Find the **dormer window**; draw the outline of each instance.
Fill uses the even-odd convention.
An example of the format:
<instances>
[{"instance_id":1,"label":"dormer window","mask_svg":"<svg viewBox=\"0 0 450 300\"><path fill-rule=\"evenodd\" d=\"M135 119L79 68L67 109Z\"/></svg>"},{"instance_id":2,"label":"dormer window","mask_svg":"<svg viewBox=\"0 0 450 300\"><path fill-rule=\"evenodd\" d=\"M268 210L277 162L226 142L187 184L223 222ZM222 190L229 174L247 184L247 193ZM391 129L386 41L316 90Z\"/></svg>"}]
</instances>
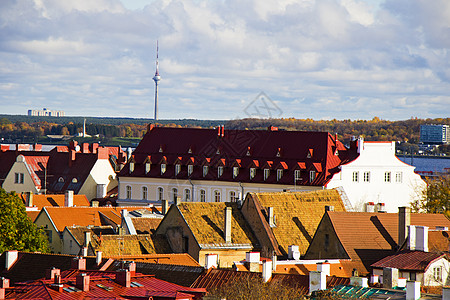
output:
<instances>
[{"instance_id":1,"label":"dormer window","mask_svg":"<svg viewBox=\"0 0 450 300\"><path fill-rule=\"evenodd\" d=\"M281 179L283 175L283 170L281 169L277 169L277 181L281 180Z\"/></svg>"},{"instance_id":2,"label":"dormer window","mask_svg":"<svg viewBox=\"0 0 450 300\"><path fill-rule=\"evenodd\" d=\"M278 148L277 151L276 155L277 157L281 157L281 148Z\"/></svg>"},{"instance_id":3,"label":"dormer window","mask_svg":"<svg viewBox=\"0 0 450 300\"><path fill-rule=\"evenodd\" d=\"M161 145L159 149L159 152L162 153L163 153L163 146Z\"/></svg>"},{"instance_id":4,"label":"dormer window","mask_svg":"<svg viewBox=\"0 0 450 300\"><path fill-rule=\"evenodd\" d=\"M188 153L191 154L192 154L192 148L189 148Z\"/></svg>"},{"instance_id":5,"label":"dormer window","mask_svg":"<svg viewBox=\"0 0 450 300\"><path fill-rule=\"evenodd\" d=\"M203 177L206 177L207 176L209 171L209 167L207 166L203 166Z\"/></svg>"},{"instance_id":6,"label":"dormer window","mask_svg":"<svg viewBox=\"0 0 450 300\"><path fill-rule=\"evenodd\" d=\"M334 155L337 156L339 155L339 152L336 148Z\"/></svg>"},{"instance_id":7,"label":"dormer window","mask_svg":"<svg viewBox=\"0 0 450 300\"><path fill-rule=\"evenodd\" d=\"M264 180L267 180L270 174L270 169L264 169Z\"/></svg>"},{"instance_id":8,"label":"dormer window","mask_svg":"<svg viewBox=\"0 0 450 300\"><path fill-rule=\"evenodd\" d=\"M75 176L72 180L72 183L75 184L79 181L77 179Z\"/></svg>"},{"instance_id":9,"label":"dormer window","mask_svg":"<svg viewBox=\"0 0 450 300\"><path fill-rule=\"evenodd\" d=\"M294 179L297 180L301 179L301 171L299 170L295 170L294 173Z\"/></svg>"},{"instance_id":10,"label":"dormer window","mask_svg":"<svg viewBox=\"0 0 450 300\"><path fill-rule=\"evenodd\" d=\"M251 149L249 146L246 153L246 156L251 156L251 151L250 153Z\"/></svg>"},{"instance_id":11,"label":"dormer window","mask_svg":"<svg viewBox=\"0 0 450 300\"><path fill-rule=\"evenodd\" d=\"M145 174L148 174L150 172L151 166L150 162L146 162L145 165Z\"/></svg>"},{"instance_id":12,"label":"dormer window","mask_svg":"<svg viewBox=\"0 0 450 300\"><path fill-rule=\"evenodd\" d=\"M239 168L237 167L233 167L233 178L236 178L238 176L239 172Z\"/></svg>"},{"instance_id":13,"label":"dormer window","mask_svg":"<svg viewBox=\"0 0 450 300\"><path fill-rule=\"evenodd\" d=\"M188 176L190 176L193 172L193 165L188 165Z\"/></svg>"},{"instance_id":14,"label":"dormer window","mask_svg":"<svg viewBox=\"0 0 450 300\"><path fill-rule=\"evenodd\" d=\"M130 162L129 167L129 171L130 173L134 172L134 168L135 166L134 162Z\"/></svg>"},{"instance_id":15,"label":"dormer window","mask_svg":"<svg viewBox=\"0 0 450 300\"><path fill-rule=\"evenodd\" d=\"M250 168L250 179L253 179L255 177L256 173L256 168Z\"/></svg>"},{"instance_id":16,"label":"dormer window","mask_svg":"<svg viewBox=\"0 0 450 300\"><path fill-rule=\"evenodd\" d=\"M218 178L220 178L223 174L223 166L219 166L218 169Z\"/></svg>"},{"instance_id":17,"label":"dormer window","mask_svg":"<svg viewBox=\"0 0 450 300\"><path fill-rule=\"evenodd\" d=\"M161 164L161 175L163 175L166 171L166 164Z\"/></svg>"},{"instance_id":18,"label":"dormer window","mask_svg":"<svg viewBox=\"0 0 450 300\"><path fill-rule=\"evenodd\" d=\"M312 158L313 154L313 149L309 149L307 154L307 158Z\"/></svg>"},{"instance_id":19,"label":"dormer window","mask_svg":"<svg viewBox=\"0 0 450 300\"><path fill-rule=\"evenodd\" d=\"M175 167L175 176L176 176L180 173L181 169L181 165L180 164L176 164Z\"/></svg>"},{"instance_id":20,"label":"dormer window","mask_svg":"<svg viewBox=\"0 0 450 300\"><path fill-rule=\"evenodd\" d=\"M59 177L58 182L60 183L64 183L64 178L63 177Z\"/></svg>"},{"instance_id":21,"label":"dormer window","mask_svg":"<svg viewBox=\"0 0 450 300\"><path fill-rule=\"evenodd\" d=\"M312 170L310 172L310 182L313 182L315 180L316 176L316 171Z\"/></svg>"},{"instance_id":22,"label":"dormer window","mask_svg":"<svg viewBox=\"0 0 450 300\"><path fill-rule=\"evenodd\" d=\"M217 149L216 154L219 155L220 155L221 151L220 153L220 149Z\"/></svg>"}]
</instances>

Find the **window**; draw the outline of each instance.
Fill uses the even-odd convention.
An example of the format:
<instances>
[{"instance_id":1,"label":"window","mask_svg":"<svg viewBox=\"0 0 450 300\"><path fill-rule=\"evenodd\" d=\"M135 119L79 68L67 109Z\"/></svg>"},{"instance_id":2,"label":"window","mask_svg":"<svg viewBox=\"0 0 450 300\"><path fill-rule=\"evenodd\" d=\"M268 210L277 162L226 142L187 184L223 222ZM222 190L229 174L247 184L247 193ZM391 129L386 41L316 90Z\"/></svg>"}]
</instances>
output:
<instances>
[{"instance_id":1,"label":"window","mask_svg":"<svg viewBox=\"0 0 450 300\"><path fill-rule=\"evenodd\" d=\"M315 180L316 176L316 171L312 170L310 172L310 182L313 182Z\"/></svg>"},{"instance_id":2,"label":"window","mask_svg":"<svg viewBox=\"0 0 450 300\"><path fill-rule=\"evenodd\" d=\"M177 188L173 188L172 190L172 194L173 198L172 198L174 202L175 202L178 196L178 190Z\"/></svg>"},{"instance_id":3,"label":"window","mask_svg":"<svg viewBox=\"0 0 450 300\"><path fill-rule=\"evenodd\" d=\"M214 190L214 196L215 202L220 202L220 196L221 198L220 191L216 190L215 192Z\"/></svg>"},{"instance_id":4,"label":"window","mask_svg":"<svg viewBox=\"0 0 450 300\"><path fill-rule=\"evenodd\" d=\"M277 181L278 181L282 178L283 174L283 170L281 169L277 169Z\"/></svg>"},{"instance_id":5,"label":"window","mask_svg":"<svg viewBox=\"0 0 450 300\"><path fill-rule=\"evenodd\" d=\"M126 199L131 199L132 194L132 190L131 186L126 186Z\"/></svg>"},{"instance_id":6,"label":"window","mask_svg":"<svg viewBox=\"0 0 450 300\"><path fill-rule=\"evenodd\" d=\"M412 281L416 281L416 273L412 272L410 274L410 280Z\"/></svg>"},{"instance_id":7,"label":"window","mask_svg":"<svg viewBox=\"0 0 450 300\"><path fill-rule=\"evenodd\" d=\"M162 187L158 187L158 200L161 201L164 199L164 189Z\"/></svg>"},{"instance_id":8,"label":"window","mask_svg":"<svg viewBox=\"0 0 450 300\"><path fill-rule=\"evenodd\" d=\"M64 183L64 178L63 177L59 177L58 182L60 183Z\"/></svg>"},{"instance_id":9,"label":"window","mask_svg":"<svg viewBox=\"0 0 450 300\"><path fill-rule=\"evenodd\" d=\"M200 202L206 202L206 191L204 190L200 190Z\"/></svg>"},{"instance_id":10,"label":"window","mask_svg":"<svg viewBox=\"0 0 450 300\"><path fill-rule=\"evenodd\" d=\"M401 183L402 181L402 172L396 172L396 181L397 183Z\"/></svg>"},{"instance_id":11,"label":"window","mask_svg":"<svg viewBox=\"0 0 450 300\"><path fill-rule=\"evenodd\" d=\"M147 200L148 192L148 188L145 186L143 186L142 189L142 198L143 200Z\"/></svg>"},{"instance_id":12,"label":"window","mask_svg":"<svg viewBox=\"0 0 450 300\"><path fill-rule=\"evenodd\" d=\"M223 166L219 166L218 169L218 178L220 178L223 174Z\"/></svg>"},{"instance_id":13,"label":"window","mask_svg":"<svg viewBox=\"0 0 450 300\"><path fill-rule=\"evenodd\" d=\"M161 164L161 175L163 175L166 171L166 164Z\"/></svg>"},{"instance_id":14,"label":"window","mask_svg":"<svg viewBox=\"0 0 450 300\"><path fill-rule=\"evenodd\" d=\"M385 174L384 181L387 182L391 182L391 172L385 172Z\"/></svg>"},{"instance_id":15,"label":"window","mask_svg":"<svg viewBox=\"0 0 450 300\"><path fill-rule=\"evenodd\" d=\"M442 282L442 266L438 266L440 267L434 267L433 270L433 275L434 279L438 282Z\"/></svg>"},{"instance_id":16,"label":"window","mask_svg":"<svg viewBox=\"0 0 450 300\"><path fill-rule=\"evenodd\" d=\"M77 179L75 176L72 180L72 183L75 184L79 181Z\"/></svg>"},{"instance_id":17,"label":"window","mask_svg":"<svg viewBox=\"0 0 450 300\"><path fill-rule=\"evenodd\" d=\"M352 177L352 181L354 182L358 182L359 180L359 173L358 171L354 171Z\"/></svg>"},{"instance_id":18,"label":"window","mask_svg":"<svg viewBox=\"0 0 450 300\"><path fill-rule=\"evenodd\" d=\"M175 176L176 176L180 173L181 169L181 165L180 164L176 164L175 167Z\"/></svg>"},{"instance_id":19,"label":"window","mask_svg":"<svg viewBox=\"0 0 450 300\"><path fill-rule=\"evenodd\" d=\"M270 169L264 169L264 180L268 180L266 179L269 177L270 173Z\"/></svg>"},{"instance_id":20,"label":"window","mask_svg":"<svg viewBox=\"0 0 450 300\"><path fill-rule=\"evenodd\" d=\"M19 184L23 184L24 182L24 173L15 173L15 182L13 183Z\"/></svg>"},{"instance_id":21,"label":"window","mask_svg":"<svg viewBox=\"0 0 450 300\"><path fill-rule=\"evenodd\" d=\"M250 179L253 179L255 177L256 173L256 168L250 168Z\"/></svg>"},{"instance_id":22,"label":"window","mask_svg":"<svg viewBox=\"0 0 450 300\"><path fill-rule=\"evenodd\" d=\"M363 178L364 182L370 182L370 172L366 171L368 172L364 172L364 180Z\"/></svg>"},{"instance_id":23,"label":"window","mask_svg":"<svg viewBox=\"0 0 450 300\"><path fill-rule=\"evenodd\" d=\"M149 173L151 168L151 164L148 162L146 163L145 164L145 174L148 174Z\"/></svg>"},{"instance_id":24,"label":"window","mask_svg":"<svg viewBox=\"0 0 450 300\"><path fill-rule=\"evenodd\" d=\"M234 191L230 191L229 196L230 203L231 202L236 202L237 198L236 196L236 192Z\"/></svg>"},{"instance_id":25,"label":"window","mask_svg":"<svg viewBox=\"0 0 450 300\"><path fill-rule=\"evenodd\" d=\"M203 166L203 177L206 177L208 175L209 167L207 166Z\"/></svg>"},{"instance_id":26,"label":"window","mask_svg":"<svg viewBox=\"0 0 450 300\"><path fill-rule=\"evenodd\" d=\"M129 173L130 173L134 172L134 168L135 166L134 162L130 162L129 167Z\"/></svg>"},{"instance_id":27,"label":"window","mask_svg":"<svg viewBox=\"0 0 450 300\"><path fill-rule=\"evenodd\" d=\"M239 172L239 168L237 167L233 167L233 178L236 178L238 176Z\"/></svg>"},{"instance_id":28,"label":"window","mask_svg":"<svg viewBox=\"0 0 450 300\"><path fill-rule=\"evenodd\" d=\"M188 165L188 176L190 176L193 172L193 165Z\"/></svg>"},{"instance_id":29,"label":"window","mask_svg":"<svg viewBox=\"0 0 450 300\"><path fill-rule=\"evenodd\" d=\"M185 189L184 192L184 198L186 202L192 201L191 200L191 193L190 189Z\"/></svg>"},{"instance_id":30,"label":"window","mask_svg":"<svg viewBox=\"0 0 450 300\"><path fill-rule=\"evenodd\" d=\"M294 173L294 180L298 180L301 179L301 174L300 170L295 170Z\"/></svg>"}]
</instances>

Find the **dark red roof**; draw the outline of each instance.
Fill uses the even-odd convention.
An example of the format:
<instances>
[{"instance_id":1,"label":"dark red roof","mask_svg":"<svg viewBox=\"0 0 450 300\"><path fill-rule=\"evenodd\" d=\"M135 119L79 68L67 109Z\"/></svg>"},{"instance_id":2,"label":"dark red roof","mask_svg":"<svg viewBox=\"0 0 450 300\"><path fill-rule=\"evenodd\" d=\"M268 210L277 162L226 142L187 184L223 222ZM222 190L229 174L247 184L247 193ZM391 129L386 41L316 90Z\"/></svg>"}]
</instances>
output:
<instances>
[{"instance_id":1,"label":"dark red roof","mask_svg":"<svg viewBox=\"0 0 450 300\"><path fill-rule=\"evenodd\" d=\"M343 162L356 158L356 151L347 149L341 142L335 140L334 136L324 132L288 131L248 130L225 130L223 136L218 135L218 130L212 129L153 127L145 135L133 154L134 170L130 173L129 163L122 170L119 176L162 178L184 178L244 182L293 184L295 169L302 169L301 179L296 182L301 185L325 185L338 170L338 166ZM309 181L309 170L317 171L317 176L313 182ZM254 179L249 178L249 167L256 167L256 173ZM263 171L266 167L272 169L269 177L265 181ZM283 177L278 181L275 169L284 169ZM166 173L162 174L159 166L162 162L168 165ZM181 164L181 172L176 176L173 164ZM150 172L145 173L145 160L152 163ZM217 166L224 166L223 175L218 178ZM203 165L210 166L207 176L203 177ZM188 175L188 164L194 164L193 174ZM239 174L233 178L233 167L239 167Z\"/></svg>"},{"instance_id":2,"label":"dark red roof","mask_svg":"<svg viewBox=\"0 0 450 300\"><path fill-rule=\"evenodd\" d=\"M442 257L448 258L446 254L439 253L435 253L419 251L407 251L386 257L371 265L372 267L377 268L383 268L387 267L391 268L395 268L403 270L425 271L430 263Z\"/></svg>"}]
</instances>

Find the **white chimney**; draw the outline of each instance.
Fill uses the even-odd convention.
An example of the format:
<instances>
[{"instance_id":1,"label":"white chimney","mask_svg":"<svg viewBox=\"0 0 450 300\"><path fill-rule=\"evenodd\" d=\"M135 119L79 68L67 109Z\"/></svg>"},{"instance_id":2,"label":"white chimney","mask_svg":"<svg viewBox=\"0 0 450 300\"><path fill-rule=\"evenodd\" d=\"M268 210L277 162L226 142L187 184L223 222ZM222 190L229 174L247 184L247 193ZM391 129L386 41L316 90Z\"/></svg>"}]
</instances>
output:
<instances>
[{"instance_id":1,"label":"white chimney","mask_svg":"<svg viewBox=\"0 0 450 300\"><path fill-rule=\"evenodd\" d=\"M82 256L85 257L88 255L88 248L86 247L82 247Z\"/></svg>"},{"instance_id":2,"label":"white chimney","mask_svg":"<svg viewBox=\"0 0 450 300\"><path fill-rule=\"evenodd\" d=\"M274 207L268 207L268 222L270 227L275 227L274 214Z\"/></svg>"},{"instance_id":3,"label":"white chimney","mask_svg":"<svg viewBox=\"0 0 450 300\"><path fill-rule=\"evenodd\" d=\"M260 252L246 252L246 262L253 263L259 263L260 261Z\"/></svg>"},{"instance_id":4,"label":"white chimney","mask_svg":"<svg viewBox=\"0 0 450 300\"><path fill-rule=\"evenodd\" d=\"M330 276L330 263L326 262L320 262L318 263L317 264L317 271L319 271L325 273L326 276Z\"/></svg>"},{"instance_id":5,"label":"white chimney","mask_svg":"<svg viewBox=\"0 0 450 300\"><path fill-rule=\"evenodd\" d=\"M121 212L122 218L128 217L127 216L128 214L127 209L122 209Z\"/></svg>"},{"instance_id":6,"label":"white chimney","mask_svg":"<svg viewBox=\"0 0 450 300\"><path fill-rule=\"evenodd\" d=\"M407 281L406 286L406 300L417 300L421 298L420 286L420 282L414 281ZM448 288L444 287L443 288L442 298L443 300L450 299L450 291ZM446 295L446 290L448 290L447 294Z\"/></svg>"},{"instance_id":7,"label":"white chimney","mask_svg":"<svg viewBox=\"0 0 450 300\"><path fill-rule=\"evenodd\" d=\"M394 268L383 268L383 288L386 288L391 289L397 286L398 286L398 269Z\"/></svg>"},{"instance_id":8,"label":"white chimney","mask_svg":"<svg viewBox=\"0 0 450 300\"><path fill-rule=\"evenodd\" d=\"M375 203L373 202L367 202L366 205L365 211L367 212L374 213L375 211Z\"/></svg>"},{"instance_id":9,"label":"white chimney","mask_svg":"<svg viewBox=\"0 0 450 300\"><path fill-rule=\"evenodd\" d=\"M407 279L405 278L398 278L398 285L396 285L400 288L406 288L407 283Z\"/></svg>"},{"instance_id":10,"label":"white chimney","mask_svg":"<svg viewBox=\"0 0 450 300\"><path fill-rule=\"evenodd\" d=\"M226 207L225 211L224 222L224 231L223 229L224 235L225 243L231 243L231 223L232 211L232 207Z\"/></svg>"},{"instance_id":11,"label":"white chimney","mask_svg":"<svg viewBox=\"0 0 450 300\"><path fill-rule=\"evenodd\" d=\"M216 254L206 254L205 257L205 267L207 270L211 268L217 268L218 266L218 255Z\"/></svg>"},{"instance_id":12,"label":"white chimney","mask_svg":"<svg viewBox=\"0 0 450 300\"><path fill-rule=\"evenodd\" d=\"M102 251L97 251L96 254L96 265L99 266L100 266L100 265L102 262Z\"/></svg>"},{"instance_id":13,"label":"white chimney","mask_svg":"<svg viewBox=\"0 0 450 300\"><path fill-rule=\"evenodd\" d=\"M408 228L408 250L416 250L416 226L412 225L409 225Z\"/></svg>"},{"instance_id":14,"label":"white chimney","mask_svg":"<svg viewBox=\"0 0 450 300\"><path fill-rule=\"evenodd\" d=\"M277 257L278 256L274 255L272 257L272 267L273 271L276 271L277 265Z\"/></svg>"},{"instance_id":15,"label":"white chimney","mask_svg":"<svg viewBox=\"0 0 450 300\"><path fill-rule=\"evenodd\" d=\"M297 245L291 245L289 246L288 247L288 259L293 260L298 260L300 259L300 255L299 246Z\"/></svg>"},{"instance_id":16,"label":"white chimney","mask_svg":"<svg viewBox=\"0 0 450 300\"><path fill-rule=\"evenodd\" d=\"M263 282L267 282L271 279L272 275L272 261L268 260L264 260L266 261L263 261L262 270L262 274Z\"/></svg>"},{"instance_id":17,"label":"white chimney","mask_svg":"<svg viewBox=\"0 0 450 300\"><path fill-rule=\"evenodd\" d=\"M426 226L416 226L416 250L427 252L428 252L428 227Z\"/></svg>"},{"instance_id":18,"label":"white chimney","mask_svg":"<svg viewBox=\"0 0 450 300\"><path fill-rule=\"evenodd\" d=\"M358 147L357 151L360 155L364 149L364 139L361 137L359 137L358 140Z\"/></svg>"},{"instance_id":19,"label":"white chimney","mask_svg":"<svg viewBox=\"0 0 450 300\"><path fill-rule=\"evenodd\" d=\"M65 191L65 206L68 207L73 207L73 198L74 192L70 190L66 190L68 191Z\"/></svg>"},{"instance_id":20,"label":"white chimney","mask_svg":"<svg viewBox=\"0 0 450 300\"><path fill-rule=\"evenodd\" d=\"M89 245L91 242L91 232L87 231L85 232L84 233L84 245L85 247L89 247Z\"/></svg>"},{"instance_id":21,"label":"white chimney","mask_svg":"<svg viewBox=\"0 0 450 300\"><path fill-rule=\"evenodd\" d=\"M7 251L6 254L5 266L6 270L9 270L16 261L17 261L18 257L18 251L16 250L9 250L11 251Z\"/></svg>"},{"instance_id":22,"label":"white chimney","mask_svg":"<svg viewBox=\"0 0 450 300\"><path fill-rule=\"evenodd\" d=\"M350 279L350 285L354 286L367 287L368 287L368 278L356 276L352 276Z\"/></svg>"},{"instance_id":23,"label":"white chimney","mask_svg":"<svg viewBox=\"0 0 450 300\"><path fill-rule=\"evenodd\" d=\"M96 197L99 198L104 198L106 196L107 192L107 188L106 184L97 184L97 193Z\"/></svg>"},{"instance_id":24,"label":"white chimney","mask_svg":"<svg viewBox=\"0 0 450 300\"><path fill-rule=\"evenodd\" d=\"M373 285L374 284L379 283L379 275L372 274L374 275L371 275L370 279L370 283Z\"/></svg>"},{"instance_id":25,"label":"white chimney","mask_svg":"<svg viewBox=\"0 0 450 300\"><path fill-rule=\"evenodd\" d=\"M325 290L326 288L326 276L323 272L317 271L310 271L309 274L309 292L311 293L314 291L321 290Z\"/></svg>"}]
</instances>

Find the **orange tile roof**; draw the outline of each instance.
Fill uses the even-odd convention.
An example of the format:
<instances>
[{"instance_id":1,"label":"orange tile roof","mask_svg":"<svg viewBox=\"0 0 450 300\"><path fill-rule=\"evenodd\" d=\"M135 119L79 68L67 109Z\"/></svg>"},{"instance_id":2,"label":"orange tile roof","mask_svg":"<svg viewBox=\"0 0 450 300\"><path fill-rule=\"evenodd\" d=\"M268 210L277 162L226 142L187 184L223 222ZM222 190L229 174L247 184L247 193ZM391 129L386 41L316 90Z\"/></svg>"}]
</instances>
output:
<instances>
[{"instance_id":1,"label":"orange tile roof","mask_svg":"<svg viewBox=\"0 0 450 300\"><path fill-rule=\"evenodd\" d=\"M108 257L117 260L131 261L148 263L165 264L173 265L192 266L197 267L201 265L187 253L175 253L177 254L171 253L173 254L158 254L136 255L130 255L112 256Z\"/></svg>"},{"instance_id":2,"label":"orange tile roof","mask_svg":"<svg viewBox=\"0 0 450 300\"><path fill-rule=\"evenodd\" d=\"M450 231L429 231L428 234L428 247L430 252L448 252L450 249Z\"/></svg>"},{"instance_id":3,"label":"orange tile roof","mask_svg":"<svg viewBox=\"0 0 450 300\"><path fill-rule=\"evenodd\" d=\"M41 209L44 207L48 207L52 206L57 207L64 207L65 203L65 196L61 194L51 194L43 195L33 194L33 206L38 207L36 208ZM73 205L79 207L86 207L90 206L90 203L85 195L73 195ZM26 204L26 194L20 194L21 197Z\"/></svg>"},{"instance_id":4,"label":"orange tile roof","mask_svg":"<svg viewBox=\"0 0 450 300\"><path fill-rule=\"evenodd\" d=\"M38 210L34 210L36 211L26 211L26 213L28 217L29 218L30 218L33 223L38 215L39 215L40 211Z\"/></svg>"},{"instance_id":5,"label":"orange tile roof","mask_svg":"<svg viewBox=\"0 0 450 300\"><path fill-rule=\"evenodd\" d=\"M161 222L163 218L154 218L142 217L139 217L135 218L131 218L131 220L134 226L137 233L140 234L148 234L154 232Z\"/></svg>"}]
</instances>

